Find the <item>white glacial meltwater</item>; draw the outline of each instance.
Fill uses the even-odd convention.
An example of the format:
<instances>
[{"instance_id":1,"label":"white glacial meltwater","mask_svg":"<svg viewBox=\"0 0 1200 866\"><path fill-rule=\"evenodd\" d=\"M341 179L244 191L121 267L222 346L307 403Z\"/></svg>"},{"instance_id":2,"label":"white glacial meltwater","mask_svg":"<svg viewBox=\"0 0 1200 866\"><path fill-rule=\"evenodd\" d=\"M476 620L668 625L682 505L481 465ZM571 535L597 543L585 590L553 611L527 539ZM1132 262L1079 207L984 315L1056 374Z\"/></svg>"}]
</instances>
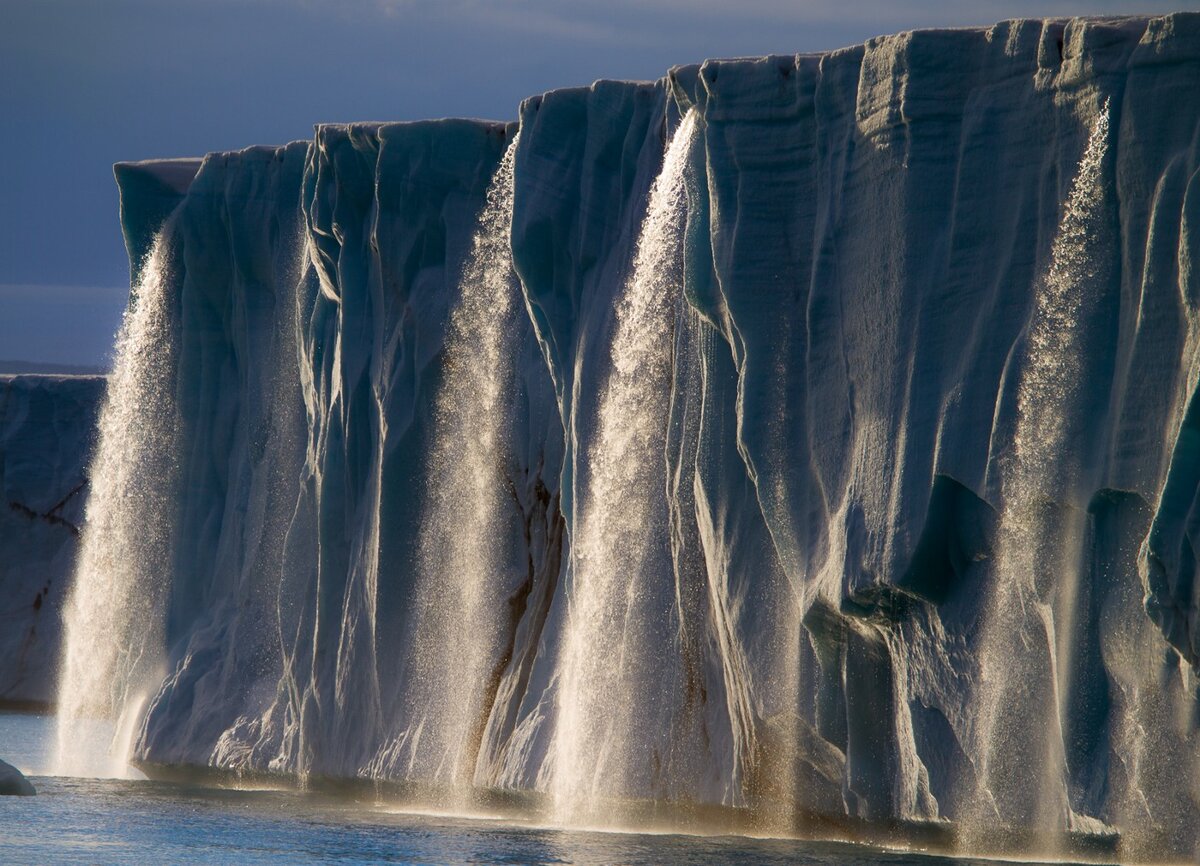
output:
<instances>
[{"instance_id":1,"label":"white glacial meltwater","mask_svg":"<svg viewBox=\"0 0 1200 866\"><path fill-rule=\"evenodd\" d=\"M172 311L176 278L169 223L156 238L143 264L116 341L114 365L99 418L96 448L89 472L91 487L82 534L81 551L65 613L65 644L59 684L57 773L65 775L125 776L140 711L164 675L163 616L169 581L177 479L175 453L178 418L175 400L175 321Z\"/></svg>"},{"instance_id":2,"label":"white glacial meltwater","mask_svg":"<svg viewBox=\"0 0 1200 866\"><path fill-rule=\"evenodd\" d=\"M688 112L673 134L658 177L652 187L630 274L617 301L609 375L599 403L595 437L585 454L589 484L586 496L576 505L578 530L572 546L568 611L559 666L558 703L551 788L559 816L588 815L597 796L628 794L635 774L647 771L646 750L637 745L652 742L664 695L655 680L663 670L655 640L670 612L654 609L646 582L669 581L669 575L648 570L655 548L665 545L666 521L661 492L665 487L663 446L665 438L674 323L681 294L684 223L687 215L686 174L698 127L696 112Z\"/></svg>"},{"instance_id":3,"label":"white glacial meltwater","mask_svg":"<svg viewBox=\"0 0 1200 866\"><path fill-rule=\"evenodd\" d=\"M437 784L465 796L475 779L477 756L500 672L503 619L496 614L505 605L507 556L512 480L507 456L516 401L515 359L525 316L508 242L513 206L514 163L518 137L508 145L491 182L460 280L446 339L443 384L435 399L434 441L426 463L425 515L421 521L410 668L403 687L405 728L385 745L371 767L373 775Z\"/></svg>"}]
</instances>

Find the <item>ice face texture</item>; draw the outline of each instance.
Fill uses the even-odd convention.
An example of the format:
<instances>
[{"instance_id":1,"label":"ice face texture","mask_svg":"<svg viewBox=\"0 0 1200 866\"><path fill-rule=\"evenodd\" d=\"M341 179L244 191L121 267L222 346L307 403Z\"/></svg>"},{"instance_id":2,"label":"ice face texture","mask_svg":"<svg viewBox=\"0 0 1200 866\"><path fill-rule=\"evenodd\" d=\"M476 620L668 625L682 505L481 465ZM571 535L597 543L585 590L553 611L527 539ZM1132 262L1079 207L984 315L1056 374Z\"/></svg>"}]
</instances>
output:
<instances>
[{"instance_id":1,"label":"ice face texture","mask_svg":"<svg viewBox=\"0 0 1200 866\"><path fill-rule=\"evenodd\" d=\"M168 673L145 710L134 754L141 763L384 780L465 803L480 788L529 792L562 820L630 820L645 801L723 807L785 830L804 820L946 829L973 851L1004 844L1054 852L1119 836L1124 851L1192 856L1197 842L1195 675L1196 402L1200 16L1007 22L988 29L904 33L828 54L704 62L650 83L604 82L527 99L517 127L464 121L318 127L314 142L207 157L171 219L157 222L187 263L178 290L181 509L162 651ZM482 285L512 319L511 332L481 325ZM131 251L156 214L123 209ZM473 380L479 405L504 406L504 419L468 422ZM479 459L478 441L494 442L495 467ZM504 496L463 495L500 482Z\"/></svg>"},{"instance_id":2,"label":"ice face texture","mask_svg":"<svg viewBox=\"0 0 1200 866\"><path fill-rule=\"evenodd\" d=\"M0 630L0 702L50 704L55 698L56 667L61 647L61 610L74 565L87 490L87 463L91 452L96 416L104 388L104 377L94 376L0 375L0 595L4 627Z\"/></svg>"}]
</instances>

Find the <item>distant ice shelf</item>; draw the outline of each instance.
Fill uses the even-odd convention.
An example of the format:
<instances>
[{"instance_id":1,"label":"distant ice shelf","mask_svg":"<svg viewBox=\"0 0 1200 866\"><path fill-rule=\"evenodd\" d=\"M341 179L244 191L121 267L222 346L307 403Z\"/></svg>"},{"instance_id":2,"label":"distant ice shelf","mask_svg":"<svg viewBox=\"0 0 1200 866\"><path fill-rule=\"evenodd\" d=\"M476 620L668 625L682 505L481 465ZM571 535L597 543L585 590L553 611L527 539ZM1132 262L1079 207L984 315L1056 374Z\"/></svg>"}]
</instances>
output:
<instances>
[{"instance_id":1,"label":"distant ice shelf","mask_svg":"<svg viewBox=\"0 0 1200 866\"><path fill-rule=\"evenodd\" d=\"M103 376L0 375L0 623L0 705L39 707L53 704L61 644L61 608L73 574L87 488L87 463L90 456L96 415L104 392Z\"/></svg>"}]
</instances>

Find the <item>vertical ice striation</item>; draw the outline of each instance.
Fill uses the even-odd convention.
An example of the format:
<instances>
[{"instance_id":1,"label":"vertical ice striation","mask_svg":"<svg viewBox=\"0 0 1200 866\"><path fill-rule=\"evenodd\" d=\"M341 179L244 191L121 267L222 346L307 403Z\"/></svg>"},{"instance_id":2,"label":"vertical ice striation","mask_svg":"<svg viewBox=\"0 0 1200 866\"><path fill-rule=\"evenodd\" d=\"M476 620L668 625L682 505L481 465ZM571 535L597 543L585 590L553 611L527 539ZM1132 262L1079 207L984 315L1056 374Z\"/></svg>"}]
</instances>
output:
<instances>
[{"instance_id":1,"label":"vertical ice striation","mask_svg":"<svg viewBox=\"0 0 1200 866\"><path fill-rule=\"evenodd\" d=\"M296 497L296 479L304 459L305 429L297 350L299 286L304 285L307 241L299 215L299 190L308 143L296 142L279 147L258 147L207 156L175 218L186 227L179 240L186 271L176 287L180 306L180 358L177 384L182 415L179 460L190 483L182 494L167 625L170 672L148 706L134 752L139 763L241 766L252 760L254 746L274 733L258 730L258 717L281 677L280 641L282 561Z\"/></svg>"},{"instance_id":2,"label":"vertical ice striation","mask_svg":"<svg viewBox=\"0 0 1200 866\"><path fill-rule=\"evenodd\" d=\"M99 417L97 446L89 472L91 487L83 529L83 543L65 615L65 644L58 695L58 773L125 776L133 732L145 701L157 690L165 665L164 621L178 504L177 445L179 414L175 397L178 334L174 290L179 271L173 224L169 219L150 247L117 337L114 364ZM95 755L96 741L90 732L96 719L114 722L113 740L105 756Z\"/></svg>"},{"instance_id":3,"label":"vertical ice striation","mask_svg":"<svg viewBox=\"0 0 1200 866\"><path fill-rule=\"evenodd\" d=\"M164 581L166 671L147 707L135 750L143 767L163 764L398 783L406 795L460 804L493 789L547 796L560 819L617 822L644 809L789 831L815 826L1062 851L1113 845L1131 856L1193 856L1200 800L1194 788L1200 468L1200 192L1200 15L1005 22L990 28L902 33L826 54L709 61L652 83L606 81L529 98L515 127L464 121L318 127L314 142L210 157L174 219L186 272L169 287L180 350L176 379L181 487ZM122 214L132 255L180 190L157 179Z\"/></svg>"},{"instance_id":4,"label":"vertical ice striation","mask_svg":"<svg viewBox=\"0 0 1200 866\"><path fill-rule=\"evenodd\" d=\"M442 383L435 399L432 439L425 469L425 496L413 599L413 643L404 691L406 729L376 758L372 775L440 783L465 793L474 782L481 740L505 664L503 649L511 626L502 615L508 601L508 573L522 570L514 555L512 509L516 491L518 462L512 440L518 403L516 369L523 332L528 329L510 253L515 155L519 137L512 138L489 186L468 258L458 283L447 332Z\"/></svg>"},{"instance_id":5,"label":"vertical ice striation","mask_svg":"<svg viewBox=\"0 0 1200 866\"><path fill-rule=\"evenodd\" d=\"M558 813L569 816L590 809L597 796L629 796L644 788L664 754L655 751L667 743L671 663L671 594L655 586L665 582L660 553L666 542L666 518L661 497L666 485L664 451L674 324L682 279L682 242L686 211L685 178L697 125L695 113L688 113L673 135L659 175L652 188L629 279L617 304L608 380L602 384L594 439L583 453L577 452L576 476L586 476L586 496L577 500L571 551L567 617L562 638L552 788Z\"/></svg>"},{"instance_id":6,"label":"vertical ice striation","mask_svg":"<svg viewBox=\"0 0 1200 866\"><path fill-rule=\"evenodd\" d=\"M1112 832L1089 815L1131 834L1129 813L1153 814L1159 842L1195 811L1195 796L1136 745L1139 727L1179 754L1196 748L1186 726L1187 676L1143 628L1135 561L1195 376L1195 242L1186 205L1196 166L1196 111L1156 113L1158 87L1185 98L1172 82L1197 33L1194 15L1153 20L1014 21L981 31L907 33L824 55L713 62L674 74L676 98L704 116L704 179L692 204L709 226L710 258L690 270L685 295L733 358L727 371L708 361L706 389L737 388L736 432L706 411L695 435L700 456L734 440L754 493L751 507L734 472L701 489L714 514L736 510L741 520L701 534L705 557L737 600L764 597L770 567L753 574L724 552L736 543L751 551L760 515L803 611L798 698L792 719L770 707L786 690L766 676L785 651L760 637L785 628L785 606L735 605L737 643L750 655L756 763L777 780L789 765L800 785L857 816L1006 824L1033 844L1029 813L1051 814L1040 843L1055 850ZM1195 531L1167 519L1148 560L1151 610L1186 645ZM988 654L984 608L1013 609L991 599L1010 570L1034 593L1010 615L1018 657ZM980 668L1008 665L1011 690L988 709L976 688ZM1038 527L1039 551L1002 539L1018 519ZM1089 128L1106 103L1111 120L1079 170ZM1186 478L1195 421L1183 421L1176 466ZM984 766L1002 804L975 812ZM1195 481L1167 490L1177 509ZM1018 461L1012 438L1023 428L1029 438ZM1008 480L1019 462L1026 487ZM778 785L751 786L779 798ZM1028 360L1039 340L1042 362Z\"/></svg>"},{"instance_id":7,"label":"vertical ice striation","mask_svg":"<svg viewBox=\"0 0 1200 866\"><path fill-rule=\"evenodd\" d=\"M1065 713L1069 692L1083 530L1081 510L1054 506L1053 492L1072 488L1078 456L1072 446L1081 417L1069 413L1083 387L1083 329L1105 286L1104 244L1112 242L1103 207L1108 184L1103 173L1108 146L1110 108L1107 100L1097 113L1067 199L1046 272L1037 287L1017 393L1010 450L999 462L1002 503L990 597L986 600L977 651L980 665L980 710L976 733L981 791L976 820L983 824L998 822L1047 835L1075 828L1076 820L1068 800Z\"/></svg>"},{"instance_id":8,"label":"vertical ice striation","mask_svg":"<svg viewBox=\"0 0 1200 866\"><path fill-rule=\"evenodd\" d=\"M11 702L28 707L53 705L62 645L61 615L77 557L88 487L87 469L92 450L93 431L106 384L104 376L20 374L0 376L0 621L6 625L0 631L0 704Z\"/></svg>"},{"instance_id":9,"label":"vertical ice striation","mask_svg":"<svg viewBox=\"0 0 1200 866\"><path fill-rule=\"evenodd\" d=\"M533 363L550 373L555 419L548 438L559 446L546 449L545 473L555 474L547 490L558 524L548 523L547 539L558 537L562 556L554 573L541 569L518 629L520 666L513 665L501 688L507 706L498 705L488 735L495 744L491 766L494 779L503 787L552 791L555 773L554 748L560 679L559 652L568 614L567 555L580 513L574 503L587 492L587 479L576 474L577 453L588 448L595 435L602 382L607 379L612 358L609 344L617 299L624 291L652 184L660 172L666 144L662 87L647 83L600 81L590 87L554 91L526 100L521 107L521 142L516 156L512 250L538 349Z\"/></svg>"}]
</instances>

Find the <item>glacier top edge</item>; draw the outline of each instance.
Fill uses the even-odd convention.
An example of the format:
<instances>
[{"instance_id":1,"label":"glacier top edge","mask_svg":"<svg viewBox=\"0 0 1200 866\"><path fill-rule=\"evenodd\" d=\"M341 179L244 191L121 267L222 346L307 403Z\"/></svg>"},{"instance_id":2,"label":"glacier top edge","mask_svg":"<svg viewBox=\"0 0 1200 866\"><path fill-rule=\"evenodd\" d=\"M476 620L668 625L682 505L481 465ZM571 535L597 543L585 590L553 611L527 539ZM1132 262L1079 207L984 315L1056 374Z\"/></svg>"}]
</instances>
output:
<instances>
[{"instance_id":1,"label":"glacier top edge","mask_svg":"<svg viewBox=\"0 0 1200 866\"><path fill-rule=\"evenodd\" d=\"M203 161L203 157L188 157L184 158L167 158L136 161L122 161L114 164L114 172L119 183L135 177L142 182L151 181L162 185L169 192L182 195L187 192Z\"/></svg>"}]
</instances>

